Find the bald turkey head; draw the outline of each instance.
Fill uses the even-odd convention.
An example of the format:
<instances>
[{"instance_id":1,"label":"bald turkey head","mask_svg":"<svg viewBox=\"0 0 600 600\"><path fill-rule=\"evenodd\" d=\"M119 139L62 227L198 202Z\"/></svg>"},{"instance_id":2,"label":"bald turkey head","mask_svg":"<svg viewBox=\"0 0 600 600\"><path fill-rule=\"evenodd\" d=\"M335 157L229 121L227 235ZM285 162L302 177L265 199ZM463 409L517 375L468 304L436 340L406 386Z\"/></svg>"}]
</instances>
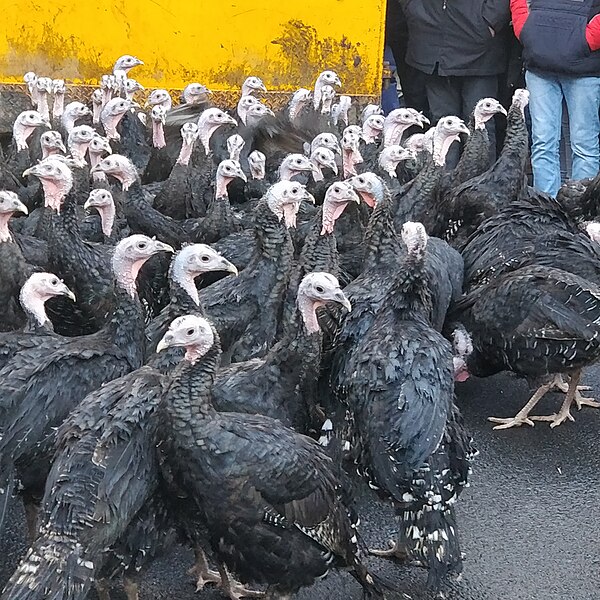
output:
<instances>
[{"instance_id":1,"label":"bald turkey head","mask_svg":"<svg viewBox=\"0 0 600 600\"><path fill-rule=\"evenodd\" d=\"M217 336L212 326L208 320L202 317L194 315L188 315L179 317L172 322L167 332L157 346L157 353L171 347L183 347L186 349L185 360L193 364L213 347Z\"/></svg>"}]
</instances>

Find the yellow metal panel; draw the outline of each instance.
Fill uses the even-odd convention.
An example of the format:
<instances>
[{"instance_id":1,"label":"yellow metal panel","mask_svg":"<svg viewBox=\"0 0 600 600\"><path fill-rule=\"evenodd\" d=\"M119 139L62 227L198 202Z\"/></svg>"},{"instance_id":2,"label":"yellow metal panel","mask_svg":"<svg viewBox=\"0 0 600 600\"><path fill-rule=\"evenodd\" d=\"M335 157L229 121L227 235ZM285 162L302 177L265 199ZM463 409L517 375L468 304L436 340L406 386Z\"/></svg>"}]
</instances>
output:
<instances>
[{"instance_id":1,"label":"yellow metal panel","mask_svg":"<svg viewBox=\"0 0 600 600\"><path fill-rule=\"evenodd\" d=\"M22 75L30 69L40 75L66 79L74 83L95 84L101 75L110 71L116 58L123 54L134 54L146 63L130 74L147 87L181 88L191 81L198 81L215 90L236 90L247 75L254 74L261 77L269 89L282 91L311 86L317 73L326 68L335 69L343 80L343 93L373 95L380 92L385 0L186 0L3 0L0 22L0 83L22 83Z\"/></svg>"}]
</instances>

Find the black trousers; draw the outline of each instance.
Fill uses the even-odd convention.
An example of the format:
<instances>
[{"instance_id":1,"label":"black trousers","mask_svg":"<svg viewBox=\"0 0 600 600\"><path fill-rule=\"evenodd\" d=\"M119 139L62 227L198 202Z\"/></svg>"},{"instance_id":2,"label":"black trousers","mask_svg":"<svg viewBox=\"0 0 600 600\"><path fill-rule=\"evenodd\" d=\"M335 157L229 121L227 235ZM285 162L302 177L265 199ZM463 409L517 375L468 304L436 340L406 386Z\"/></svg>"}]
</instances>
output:
<instances>
[{"instance_id":1,"label":"black trousers","mask_svg":"<svg viewBox=\"0 0 600 600\"><path fill-rule=\"evenodd\" d=\"M395 0L388 0L386 18L386 44L391 50L402 89L404 101L408 107L414 108L430 117L425 86L426 75L406 63L405 58L408 41L408 34L406 21L399 3Z\"/></svg>"},{"instance_id":2,"label":"black trousers","mask_svg":"<svg viewBox=\"0 0 600 600\"><path fill-rule=\"evenodd\" d=\"M436 123L442 117L450 115L458 116L467 123L476 104L481 98L490 97L497 98L498 92L498 76L442 76L435 74L426 76L425 84L429 106L432 118L432 124ZM446 164L448 168L456 167L460 154L460 146L455 142L450 148L447 157ZM490 141L490 150L493 160L496 155L495 124L493 118L488 121L487 125Z\"/></svg>"}]
</instances>

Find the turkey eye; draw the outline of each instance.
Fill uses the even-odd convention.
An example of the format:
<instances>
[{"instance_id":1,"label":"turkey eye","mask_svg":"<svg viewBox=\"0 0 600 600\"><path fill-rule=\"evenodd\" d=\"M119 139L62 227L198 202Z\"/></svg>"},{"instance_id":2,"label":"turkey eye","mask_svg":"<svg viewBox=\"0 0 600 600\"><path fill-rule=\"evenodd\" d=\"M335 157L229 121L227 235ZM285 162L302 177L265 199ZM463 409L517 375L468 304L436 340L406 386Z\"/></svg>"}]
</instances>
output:
<instances>
[{"instance_id":1,"label":"turkey eye","mask_svg":"<svg viewBox=\"0 0 600 600\"><path fill-rule=\"evenodd\" d=\"M292 193L296 194L298 192L298 188L293 188L292 191Z\"/></svg>"},{"instance_id":2,"label":"turkey eye","mask_svg":"<svg viewBox=\"0 0 600 600\"><path fill-rule=\"evenodd\" d=\"M146 242L139 242L138 244L138 248L143 249L147 246Z\"/></svg>"},{"instance_id":3,"label":"turkey eye","mask_svg":"<svg viewBox=\"0 0 600 600\"><path fill-rule=\"evenodd\" d=\"M334 192L339 193L340 191L341 190L337 187L335 187L334 190Z\"/></svg>"},{"instance_id":4,"label":"turkey eye","mask_svg":"<svg viewBox=\"0 0 600 600\"><path fill-rule=\"evenodd\" d=\"M194 329L188 329L188 331L186 333L187 336L192 336L194 333Z\"/></svg>"},{"instance_id":5,"label":"turkey eye","mask_svg":"<svg viewBox=\"0 0 600 600\"><path fill-rule=\"evenodd\" d=\"M320 286L318 286L317 285L316 290L318 293L323 293L324 289Z\"/></svg>"},{"instance_id":6,"label":"turkey eye","mask_svg":"<svg viewBox=\"0 0 600 600\"><path fill-rule=\"evenodd\" d=\"M51 279L51 285L55 286L58 285L58 281L57 279L53 279L52 281Z\"/></svg>"},{"instance_id":7,"label":"turkey eye","mask_svg":"<svg viewBox=\"0 0 600 600\"><path fill-rule=\"evenodd\" d=\"M209 257L207 255L203 255L201 258L201 259L203 262L207 262L209 261Z\"/></svg>"}]
</instances>

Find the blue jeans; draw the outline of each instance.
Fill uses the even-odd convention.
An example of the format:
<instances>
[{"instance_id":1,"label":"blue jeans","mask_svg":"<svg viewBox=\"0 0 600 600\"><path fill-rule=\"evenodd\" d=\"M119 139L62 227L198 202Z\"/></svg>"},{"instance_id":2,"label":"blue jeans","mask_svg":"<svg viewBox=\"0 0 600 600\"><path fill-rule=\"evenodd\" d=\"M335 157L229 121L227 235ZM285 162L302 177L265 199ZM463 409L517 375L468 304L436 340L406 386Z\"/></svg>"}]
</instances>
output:
<instances>
[{"instance_id":1,"label":"blue jeans","mask_svg":"<svg viewBox=\"0 0 600 600\"><path fill-rule=\"evenodd\" d=\"M526 74L526 82L530 95L529 107L532 124L532 168L535 187L555 197L561 185L559 146L561 133L562 105L564 97L568 111L572 161L572 179L582 179L595 176L600 168L600 147L599 143L600 127L600 77L581 77L542 75L529 71Z\"/></svg>"}]
</instances>

